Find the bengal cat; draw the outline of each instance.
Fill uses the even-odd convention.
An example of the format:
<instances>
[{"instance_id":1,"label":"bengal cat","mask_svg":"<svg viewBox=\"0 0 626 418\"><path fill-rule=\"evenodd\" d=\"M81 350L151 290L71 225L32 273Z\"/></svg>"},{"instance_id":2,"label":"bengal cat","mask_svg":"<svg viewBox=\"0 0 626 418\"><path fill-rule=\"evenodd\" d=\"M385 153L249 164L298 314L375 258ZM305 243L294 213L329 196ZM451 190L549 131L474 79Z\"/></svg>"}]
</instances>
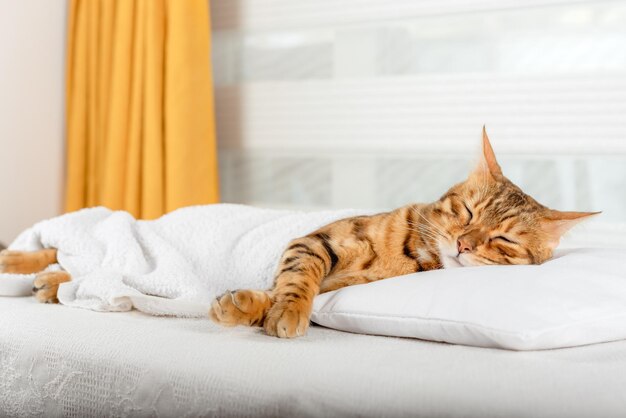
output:
<instances>
[{"instance_id":1,"label":"bengal cat","mask_svg":"<svg viewBox=\"0 0 626 418\"><path fill-rule=\"evenodd\" d=\"M291 241L282 255L272 290L239 290L227 293L215 299L208 313L212 320L226 326L262 326L269 335L285 338L301 336L307 332L314 297L320 293L410 273L435 269L494 264L539 264L550 258L563 233L585 218L595 214L590 212L564 212L548 209L526 194L503 175L484 128L482 161L465 181L454 186L437 201L429 204L412 204L392 211L369 216L359 216L336 221L306 236ZM26 273L39 272L47 265L56 262L56 250L49 249L31 253L4 251L0 253L0 272ZM67 272L39 273L34 283L34 295L41 302L55 302L58 286L71 278Z\"/></svg>"},{"instance_id":2,"label":"bengal cat","mask_svg":"<svg viewBox=\"0 0 626 418\"><path fill-rule=\"evenodd\" d=\"M240 325L263 326L267 334L284 338L290 338L304 335L308 327L314 297L318 294L357 284L361 284L410 273L435 269L494 264L539 264L550 258L563 233L594 212L564 212L548 209L526 194L503 175L483 127L483 153L481 162L465 181L452 187L436 202L429 204L412 204L392 211L371 216L360 216L336 221L306 236L293 240L284 252L271 290L239 290L225 294L215 300L210 311L210 316L215 322L229 326Z\"/></svg>"}]
</instances>

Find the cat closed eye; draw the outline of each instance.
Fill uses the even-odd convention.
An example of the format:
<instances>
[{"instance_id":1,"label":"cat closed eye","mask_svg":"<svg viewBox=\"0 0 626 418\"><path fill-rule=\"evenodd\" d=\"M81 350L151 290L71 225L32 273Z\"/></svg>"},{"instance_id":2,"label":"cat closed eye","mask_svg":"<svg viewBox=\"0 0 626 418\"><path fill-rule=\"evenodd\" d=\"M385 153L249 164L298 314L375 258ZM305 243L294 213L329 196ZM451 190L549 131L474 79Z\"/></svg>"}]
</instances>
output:
<instances>
[{"instance_id":1,"label":"cat closed eye","mask_svg":"<svg viewBox=\"0 0 626 418\"><path fill-rule=\"evenodd\" d=\"M464 203L464 206L467 211L469 215L469 220L468 218L467 225L469 225L470 224L473 218L473 214L471 210L468 208L467 204Z\"/></svg>"},{"instance_id":2,"label":"cat closed eye","mask_svg":"<svg viewBox=\"0 0 626 418\"><path fill-rule=\"evenodd\" d=\"M494 240L501 240L511 244L518 244L514 241L513 241L506 237L502 236L497 236L493 238L491 238L492 242Z\"/></svg>"}]
</instances>

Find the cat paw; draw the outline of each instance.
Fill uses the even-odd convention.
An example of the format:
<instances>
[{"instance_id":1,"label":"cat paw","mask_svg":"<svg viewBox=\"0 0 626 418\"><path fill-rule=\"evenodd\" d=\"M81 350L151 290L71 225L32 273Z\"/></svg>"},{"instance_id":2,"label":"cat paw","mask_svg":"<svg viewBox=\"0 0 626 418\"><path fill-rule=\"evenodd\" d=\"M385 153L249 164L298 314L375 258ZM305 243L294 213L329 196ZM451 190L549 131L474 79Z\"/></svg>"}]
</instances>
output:
<instances>
[{"instance_id":1,"label":"cat paw","mask_svg":"<svg viewBox=\"0 0 626 418\"><path fill-rule=\"evenodd\" d=\"M33 283L33 295L40 303L58 303L57 295L58 289L60 284L71 280L70 276L67 272L61 271L42 273L37 275Z\"/></svg>"},{"instance_id":2,"label":"cat paw","mask_svg":"<svg viewBox=\"0 0 626 418\"><path fill-rule=\"evenodd\" d=\"M209 309L209 317L216 323L226 326L235 326L240 325L257 326L262 324L265 314L269 308L271 302L268 296L265 292L252 290L238 290L236 291L229 291L216 298Z\"/></svg>"},{"instance_id":3,"label":"cat paw","mask_svg":"<svg viewBox=\"0 0 626 418\"><path fill-rule=\"evenodd\" d=\"M275 336L281 338L291 338L303 336L305 335L309 326L310 308L306 307L301 303L290 301L283 301L275 304L269 311L265 320L264 327L267 334L271 336Z\"/></svg>"}]
</instances>

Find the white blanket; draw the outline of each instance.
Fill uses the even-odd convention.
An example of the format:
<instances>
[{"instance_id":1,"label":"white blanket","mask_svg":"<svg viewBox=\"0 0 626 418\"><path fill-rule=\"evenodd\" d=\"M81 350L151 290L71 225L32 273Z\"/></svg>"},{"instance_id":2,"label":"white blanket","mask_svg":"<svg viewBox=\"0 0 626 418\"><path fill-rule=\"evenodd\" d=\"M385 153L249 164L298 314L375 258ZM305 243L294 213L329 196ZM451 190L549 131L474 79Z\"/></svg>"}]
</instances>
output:
<instances>
[{"instance_id":1,"label":"white blanket","mask_svg":"<svg viewBox=\"0 0 626 418\"><path fill-rule=\"evenodd\" d=\"M330 211L309 213L263 209L231 204L217 204L180 209L153 221L137 221L128 213L99 207L79 211L41 222L26 230L11 244L10 249L30 251L46 248L57 248L59 265L72 275L72 281L61 285L58 294L59 302L65 305L100 311L127 311L133 308L155 315L170 315L187 317L205 316L209 305L216 296L226 291L241 288L265 289L270 287L281 255L290 240L307 234L333 221L363 213L353 210ZM16 275L0 276L0 281L15 281ZM33 276L24 275L21 279L30 285Z\"/></svg>"}]
</instances>

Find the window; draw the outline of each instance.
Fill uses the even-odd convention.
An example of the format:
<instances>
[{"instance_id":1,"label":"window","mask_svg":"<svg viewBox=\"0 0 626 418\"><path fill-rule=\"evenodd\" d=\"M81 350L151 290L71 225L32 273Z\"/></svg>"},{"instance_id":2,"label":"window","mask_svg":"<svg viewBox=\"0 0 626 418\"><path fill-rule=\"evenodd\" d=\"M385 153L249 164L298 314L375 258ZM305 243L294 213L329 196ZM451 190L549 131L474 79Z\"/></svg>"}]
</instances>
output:
<instances>
[{"instance_id":1,"label":"window","mask_svg":"<svg viewBox=\"0 0 626 418\"><path fill-rule=\"evenodd\" d=\"M608 224L612 232L626 221L626 1L516 1L444 0L438 1L386 0L213 0L214 39L213 50L223 194L226 201L281 207L358 207L391 208L410 202L435 200L453 183L463 179L477 156L482 124L486 124L505 174L542 203L562 210L604 210L596 225Z\"/></svg>"}]
</instances>

